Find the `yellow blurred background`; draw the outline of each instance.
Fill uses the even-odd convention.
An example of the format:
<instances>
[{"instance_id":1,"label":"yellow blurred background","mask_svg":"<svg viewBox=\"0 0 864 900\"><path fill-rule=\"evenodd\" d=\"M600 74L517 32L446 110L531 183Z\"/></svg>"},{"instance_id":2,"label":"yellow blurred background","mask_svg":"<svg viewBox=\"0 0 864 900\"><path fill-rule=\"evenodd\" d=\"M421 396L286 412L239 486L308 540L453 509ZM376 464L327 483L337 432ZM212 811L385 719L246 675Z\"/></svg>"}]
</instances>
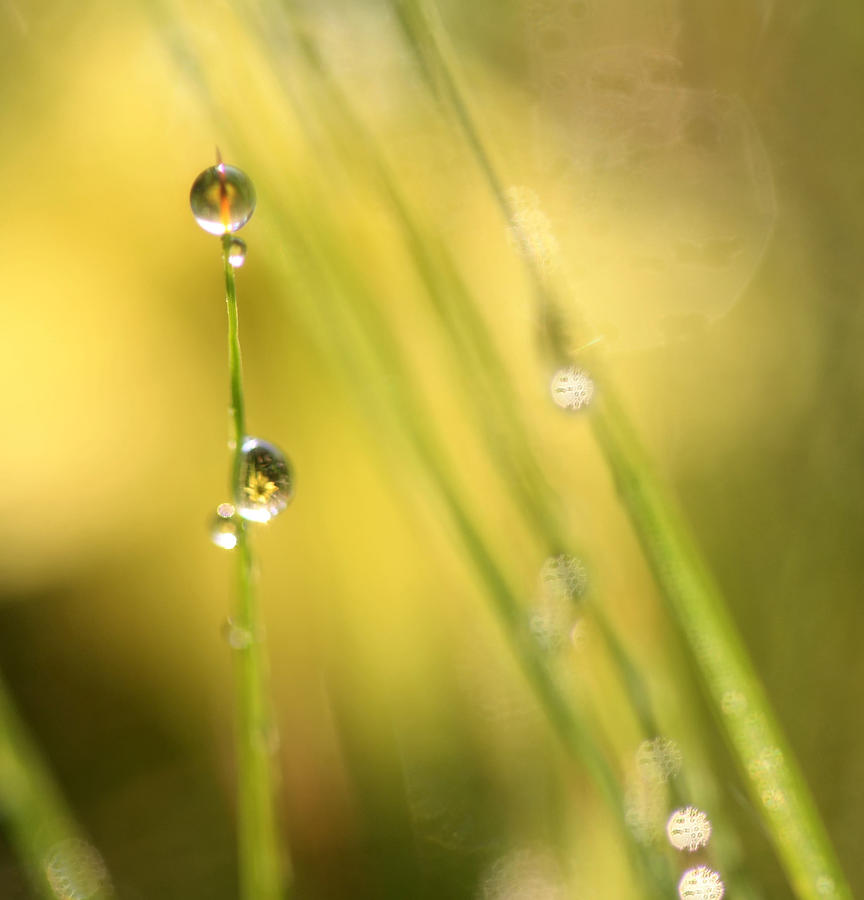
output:
<instances>
[{"instance_id":1,"label":"yellow blurred background","mask_svg":"<svg viewBox=\"0 0 864 900\"><path fill-rule=\"evenodd\" d=\"M718 804L755 898L791 896L715 728L674 628L665 615L584 418L563 415L548 401L548 371L537 353L530 287L514 240L451 114L433 97L388 3L111 3L7 0L0 8L3 233L0 421L5 513L0 520L0 670L124 898L234 897L231 651L219 634L231 605L232 559L207 541L208 521L228 493L226 326L219 242L196 227L187 203L192 179L221 153L255 180L259 209L242 235L250 247L238 284L249 430L284 447L297 472L297 499L256 541L280 734L281 805L303 897L635 897L608 814L580 772L562 757L513 663L440 489L411 442L409 420L434 437L461 497L513 590L529 608L548 547L517 506L488 441L521 430L588 568L593 593L641 671L666 733L680 745L693 792ZM721 584L854 884L864 885L860 853L864 775L861 685L862 481L860 257L864 13L856 4L614 3L532 0L464 4L440 3L463 88L518 210L550 272L579 302L565 313L577 343L595 341ZM619 682L589 629L566 664L623 773L641 739ZM493 376L464 356L429 299L428 270L455 303L454 278L477 300L483 332L505 362L515 392L509 419ZM16 859L2 844L0 896L26 896ZM427 255L425 276L390 191L396 184Z\"/></svg>"}]
</instances>

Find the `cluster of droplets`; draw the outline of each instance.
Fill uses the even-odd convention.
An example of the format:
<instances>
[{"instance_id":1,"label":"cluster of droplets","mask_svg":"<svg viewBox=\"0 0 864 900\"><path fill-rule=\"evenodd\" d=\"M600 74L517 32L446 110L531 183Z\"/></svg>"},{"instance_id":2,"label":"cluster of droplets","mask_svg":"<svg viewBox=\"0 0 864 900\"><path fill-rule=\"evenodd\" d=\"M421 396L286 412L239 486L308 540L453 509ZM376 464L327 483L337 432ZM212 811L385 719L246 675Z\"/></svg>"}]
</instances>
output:
<instances>
[{"instance_id":1,"label":"cluster of droplets","mask_svg":"<svg viewBox=\"0 0 864 900\"><path fill-rule=\"evenodd\" d=\"M568 644L578 644L581 639L581 623L578 604L587 589L588 577L584 564L577 557L561 554L546 559L541 568L538 595L532 607L528 623L529 630L542 651L551 652L560 650Z\"/></svg>"},{"instance_id":2,"label":"cluster of droplets","mask_svg":"<svg viewBox=\"0 0 864 900\"><path fill-rule=\"evenodd\" d=\"M595 391L595 384L590 375L584 370L575 366L569 366L560 369L554 374L550 386L550 391L552 398L556 405L565 410L573 412L579 411L587 407L592 401Z\"/></svg>"},{"instance_id":3,"label":"cluster of droplets","mask_svg":"<svg viewBox=\"0 0 864 900\"><path fill-rule=\"evenodd\" d=\"M667 808L667 783L680 772L682 758L680 749L676 742L668 738L658 737L641 742L634 758L634 765L629 775L625 799L626 807L626 820L636 839L646 845L653 843L662 833Z\"/></svg>"},{"instance_id":4,"label":"cluster of droplets","mask_svg":"<svg viewBox=\"0 0 864 900\"><path fill-rule=\"evenodd\" d=\"M285 509L293 497L294 484L292 467L280 449L271 443L258 438L247 437L241 446L239 472L237 483L234 488L234 503L221 503L217 508L210 527L211 542L224 549L232 550L236 547L240 530L245 522L266 523Z\"/></svg>"},{"instance_id":5,"label":"cluster of droplets","mask_svg":"<svg viewBox=\"0 0 864 900\"><path fill-rule=\"evenodd\" d=\"M635 775L632 779L627 797L627 819L637 839L646 844L659 839L666 801L666 785L681 770L682 756L679 746L672 739L657 737L642 742L635 755ZM671 846L681 852L694 853L706 847L712 834L712 825L707 813L693 806L686 806L675 810L665 820L665 835ZM725 889L721 876L707 865L699 865L686 869L679 882L678 891L681 900L722 900Z\"/></svg>"},{"instance_id":6,"label":"cluster of droplets","mask_svg":"<svg viewBox=\"0 0 864 900\"><path fill-rule=\"evenodd\" d=\"M265 523L285 509L293 496L293 471L283 452L273 444L257 437L245 436L239 451L236 482L233 486L233 502L220 504L211 523L210 535L213 543L224 549L233 549L237 544L245 522ZM197 222L207 233L222 236L224 257L234 270L246 263L247 244L233 234L249 221L255 209L256 195L252 181L241 169L224 164L219 157L217 164L205 170L195 179L190 194L190 206Z\"/></svg>"}]
</instances>

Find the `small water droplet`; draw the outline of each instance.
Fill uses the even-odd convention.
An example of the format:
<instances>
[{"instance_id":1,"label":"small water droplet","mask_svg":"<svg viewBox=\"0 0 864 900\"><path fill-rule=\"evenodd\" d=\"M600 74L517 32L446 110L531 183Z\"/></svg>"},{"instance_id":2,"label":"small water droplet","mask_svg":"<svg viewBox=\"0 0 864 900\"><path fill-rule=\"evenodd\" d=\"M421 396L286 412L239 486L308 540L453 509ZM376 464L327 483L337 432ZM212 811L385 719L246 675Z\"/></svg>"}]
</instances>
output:
<instances>
[{"instance_id":1,"label":"small water droplet","mask_svg":"<svg viewBox=\"0 0 864 900\"><path fill-rule=\"evenodd\" d=\"M108 878L107 870L101 856L97 850L85 841L73 838L62 841L53 846L46 855L44 864L45 876L58 900L85 900L94 896L107 884Z\"/></svg>"},{"instance_id":2,"label":"small water droplet","mask_svg":"<svg viewBox=\"0 0 864 900\"><path fill-rule=\"evenodd\" d=\"M293 495L293 473L290 465L281 450L274 445L258 438L247 437L241 447L241 463L239 483L236 489L236 507L238 514L247 520L264 523L285 509Z\"/></svg>"},{"instance_id":3,"label":"small water droplet","mask_svg":"<svg viewBox=\"0 0 864 900\"><path fill-rule=\"evenodd\" d=\"M255 189L249 177L240 169L220 163L200 173L194 182L190 192L190 206L197 222L206 231L212 234L221 235L234 232L246 224L254 211L256 203Z\"/></svg>"},{"instance_id":4,"label":"small water droplet","mask_svg":"<svg viewBox=\"0 0 864 900\"><path fill-rule=\"evenodd\" d=\"M253 635L249 630L236 624L232 619L228 618L223 624L222 629L222 636L231 648L235 650L243 650L248 648L253 642Z\"/></svg>"},{"instance_id":5,"label":"small water droplet","mask_svg":"<svg viewBox=\"0 0 864 900\"><path fill-rule=\"evenodd\" d=\"M239 524L235 517L235 509L233 505L228 503L223 503L218 506L210 528L211 541L217 546L229 550L234 549L238 540Z\"/></svg>"},{"instance_id":6,"label":"small water droplet","mask_svg":"<svg viewBox=\"0 0 864 900\"><path fill-rule=\"evenodd\" d=\"M676 850L694 852L708 844L712 830L711 822L705 813L689 805L672 813L668 820L666 828L667 836L671 844Z\"/></svg>"},{"instance_id":7,"label":"small water droplet","mask_svg":"<svg viewBox=\"0 0 864 900\"><path fill-rule=\"evenodd\" d=\"M577 602L586 592L588 583L588 573L582 561L577 557L561 554L546 559L541 567L540 579L543 592L546 596L565 599L573 603Z\"/></svg>"},{"instance_id":8,"label":"small water droplet","mask_svg":"<svg viewBox=\"0 0 864 900\"><path fill-rule=\"evenodd\" d=\"M747 708L747 700L745 695L738 691L730 691L723 692L721 699L721 709L724 714L732 716L736 716L742 714Z\"/></svg>"},{"instance_id":9,"label":"small water droplet","mask_svg":"<svg viewBox=\"0 0 864 900\"><path fill-rule=\"evenodd\" d=\"M642 742L636 752L636 764L641 776L645 780L664 783L679 773L682 763L682 756L681 749L675 741L669 738L660 737Z\"/></svg>"},{"instance_id":10,"label":"small water droplet","mask_svg":"<svg viewBox=\"0 0 864 900\"><path fill-rule=\"evenodd\" d=\"M688 870L683 874L678 886L679 897L683 900L721 900L725 892L725 886L719 874L707 866L702 865Z\"/></svg>"},{"instance_id":11,"label":"small water droplet","mask_svg":"<svg viewBox=\"0 0 864 900\"><path fill-rule=\"evenodd\" d=\"M247 247L246 242L237 237L233 237L229 242L228 251L228 261L232 267L237 268L242 267L246 261Z\"/></svg>"},{"instance_id":12,"label":"small water droplet","mask_svg":"<svg viewBox=\"0 0 864 900\"><path fill-rule=\"evenodd\" d=\"M834 897L836 894L836 886L834 881L830 876L824 875L818 878L816 884L816 890L820 897Z\"/></svg>"},{"instance_id":13,"label":"small water droplet","mask_svg":"<svg viewBox=\"0 0 864 900\"><path fill-rule=\"evenodd\" d=\"M569 411L578 411L588 406L593 398L595 390L594 382L588 373L574 366L559 369L553 377L550 387L551 394L554 401L558 406Z\"/></svg>"}]
</instances>

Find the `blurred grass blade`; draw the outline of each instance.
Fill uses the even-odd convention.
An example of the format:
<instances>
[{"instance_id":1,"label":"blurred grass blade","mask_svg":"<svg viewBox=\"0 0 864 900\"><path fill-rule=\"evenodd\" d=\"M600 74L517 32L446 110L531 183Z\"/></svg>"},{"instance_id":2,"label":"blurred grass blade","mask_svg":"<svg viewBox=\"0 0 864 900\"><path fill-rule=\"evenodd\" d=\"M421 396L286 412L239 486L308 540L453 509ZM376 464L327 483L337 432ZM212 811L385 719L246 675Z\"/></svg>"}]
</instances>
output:
<instances>
[{"instance_id":1,"label":"blurred grass blade","mask_svg":"<svg viewBox=\"0 0 864 900\"><path fill-rule=\"evenodd\" d=\"M698 554L682 518L656 478L608 383L604 383L604 391L592 412L592 426L656 580L683 632L707 685L710 696L743 771L753 799L761 811L790 882L799 898L846 898L851 896L817 809L715 583Z\"/></svg>"},{"instance_id":2,"label":"blurred grass blade","mask_svg":"<svg viewBox=\"0 0 864 900\"><path fill-rule=\"evenodd\" d=\"M685 526L654 476L620 405L616 402L608 385L604 385L604 396L591 413L594 430L627 511L664 598L683 629L753 797L760 810L794 891L801 898L852 897L817 809L742 644L720 594L699 557ZM505 217L511 217L499 177L475 125L450 64L435 11L427 12L423 0L392 0L421 69L444 102L449 104ZM541 317L551 338L548 343L557 361L567 354L558 328L549 326L549 302L538 267L528 260L539 299Z\"/></svg>"},{"instance_id":3,"label":"blurred grass blade","mask_svg":"<svg viewBox=\"0 0 864 900\"><path fill-rule=\"evenodd\" d=\"M21 861L34 894L45 900L79 896L94 900L106 900L113 896L106 870L97 852L86 839L66 803L45 761L15 708L4 683L0 679L0 814L10 843Z\"/></svg>"}]
</instances>

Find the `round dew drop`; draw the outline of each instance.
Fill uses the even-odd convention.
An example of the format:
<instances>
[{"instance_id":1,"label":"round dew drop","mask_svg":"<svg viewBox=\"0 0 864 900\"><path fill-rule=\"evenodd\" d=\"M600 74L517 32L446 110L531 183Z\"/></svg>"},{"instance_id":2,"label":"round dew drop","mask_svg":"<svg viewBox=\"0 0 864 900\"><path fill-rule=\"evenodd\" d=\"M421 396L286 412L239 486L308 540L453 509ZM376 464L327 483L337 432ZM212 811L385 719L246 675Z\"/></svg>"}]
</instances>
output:
<instances>
[{"instance_id":1,"label":"round dew drop","mask_svg":"<svg viewBox=\"0 0 864 900\"><path fill-rule=\"evenodd\" d=\"M252 182L244 172L237 168L220 163L201 172L194 182L190 192L190 206L197 222L206 231L216 236L235 232L248 222L254 211L256 203L256 194Z\"/></svg>"},{"instance_id":2,"label":"round dew drop","mask_svg":"<svg viewBox=\"0 0 864 900\"><path fill-rule=\"evenodd\" d=\"M722 900L725 892L725 886L719 874L707 866L702 865L688 870L683 874L678 886L679 897L683 900Z\"/></svg>"},{"instance_id":3,"label":"round dew drop","mask_svg":"<svg viewBox=\"0 0 864 900\"><path fill-rule=\"evenodd\" d=\"M233 236L230 240L227 251L228 255L228 262L232 267L237 268L243 266L246 260L247 246L245 242L241 239Z\"/></svg>"},{"instance_id":4,"label":"round dew drop","mask_svg":"<svg viewBox=\"0 0 864 900\"><path fill-rule=\"evenodd\" d=\"M676 850L694 852L707 845L713 828L707 814L691 806L674 811L667 821L666 831L669 842Z\"/></svg>"},{"instance_id":5,"label":"round dew drop","mask_svg":"<svg viewBox=\"0 0 864 900\"><path fill-rule=\"evenodd\" d=\"M210 535L212 543L221 548L230 550L235 548L238 540L238 522L234 516L235 510L231 504L223 503L218 507L210 528Z\"/></svg>"},{"instance_id":6,"label":"round dew drop","mask_svg":"<svg viewBox=\"0 0 864 900\"><path fill-rule=\"evenodd\" d=\"M293 496L293 471L282 451L273 444L257 438L247 437L241 447L241 459L239 479L235 489L235 502L237 513L249 521L265 523L285 509Z\"/></svg>"},{"instance_id":7,"label":"round dew drop","mask_svg":"<svg viewBox=\"0 0 864 900\"><path fill-rule=\"evenodd\" d=\"M570 411L578 411L588 406L593 398L595 390L594 382L587 372L574 366L559 369L554 375L550 386L550 390L553 401L561 408Z\"/></svg>"}]
</instances>

